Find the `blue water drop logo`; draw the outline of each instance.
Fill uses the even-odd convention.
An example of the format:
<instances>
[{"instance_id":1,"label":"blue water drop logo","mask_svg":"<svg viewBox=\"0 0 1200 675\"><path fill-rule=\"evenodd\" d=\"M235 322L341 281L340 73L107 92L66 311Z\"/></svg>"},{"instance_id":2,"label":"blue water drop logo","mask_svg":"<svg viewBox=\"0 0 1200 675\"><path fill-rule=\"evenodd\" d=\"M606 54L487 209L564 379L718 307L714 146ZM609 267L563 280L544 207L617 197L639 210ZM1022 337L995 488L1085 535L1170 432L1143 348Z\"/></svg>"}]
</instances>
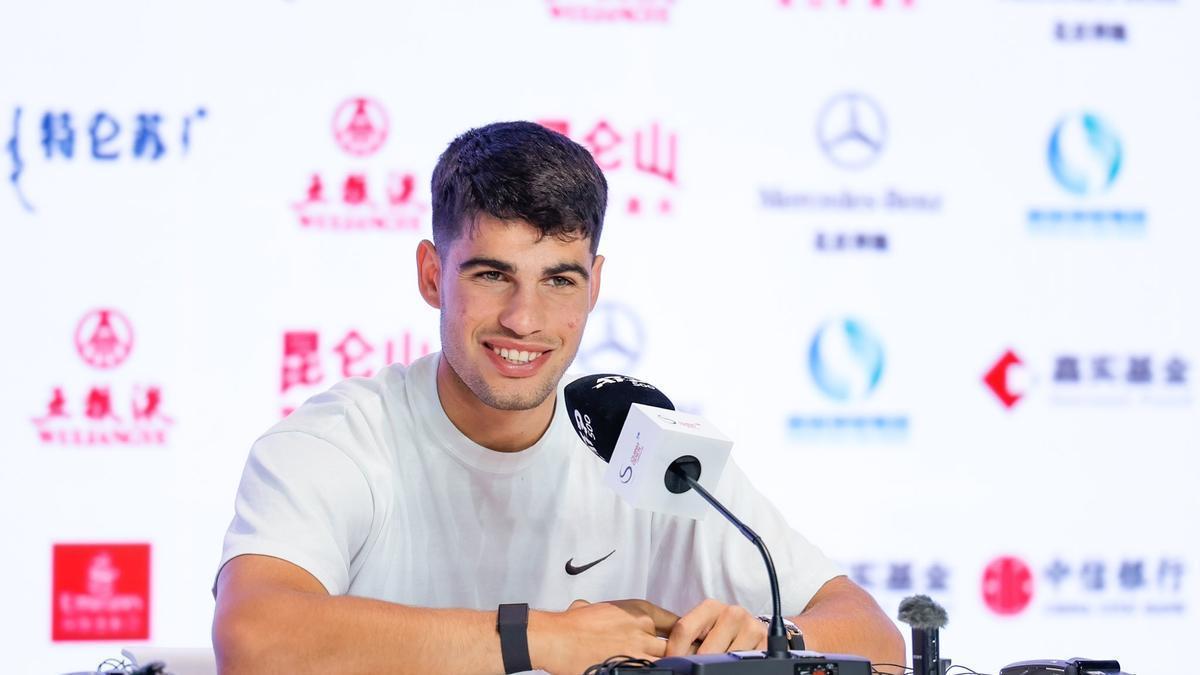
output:
<instances>
[{"instance_id":1,"label":"blue water drop logo","mask_svg":"<svg viewBox=\"0 0 1200 675\"><path fill-rule=\"evenodd\" d=\"M813 337L809 350L809 367L816 386L829 398L843 402L863 399L871 395L878 386L883 375L885 356L881 340L861 321L851 318L843 318L823 324Z\"/></svg>"},{"instance_id":2,"label":"blue water drop logo","mask_svg":"<svg viewBox=\"0 0 1200 675\"><path fill-rule=\"evenodd\" d=\"M1077 195L1086 195L1104 192L1115 182L1122 166L1123 154L1121 142L1111 127L1096 114L1084 112L1064 117L1055 127L1050 138L1047 151L1049 167L1057 182L1066 190Z\"/></svg>"}]
</instances>

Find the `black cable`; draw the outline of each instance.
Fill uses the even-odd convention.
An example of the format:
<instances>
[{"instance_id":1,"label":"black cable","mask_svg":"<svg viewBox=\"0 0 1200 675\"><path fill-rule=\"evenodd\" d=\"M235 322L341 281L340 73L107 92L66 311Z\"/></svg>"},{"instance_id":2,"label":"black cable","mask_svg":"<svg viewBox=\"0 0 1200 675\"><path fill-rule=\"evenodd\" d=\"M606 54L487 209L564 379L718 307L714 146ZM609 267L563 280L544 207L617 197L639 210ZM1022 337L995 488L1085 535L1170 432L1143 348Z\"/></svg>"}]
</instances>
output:
<instances>
[{"instance_id":1,"label":"black cable","mask_svg":"<svg viewBox=\"0 0 1200 675\"><path fill-rule=\"evenodd\" d=\"M131 672L132 664L119 658L108 658L101 662L96 668L96 672L101 673L127 674Z\"/></svg>"},{"instance_id":2,"label":"black cable","mask_svg":"<svg viewBox=\"0 0 1200 675\"><path fill-rule=\"evenodd\" d=\"M653 667L654 662L648 660L626 655L619 655L608 658L604 662L590 666L587 670L584 671L583 675L609 675L615 668L640 669L645 669Z\"/></svg>"},{"instance_id":3,"label":"black cable","mask_svg":"<svg viewBox=\"0 0 1200 675\"><path fill-rule=\"evenodd\" d=\"M958 664L952 664L946 671L947 675L955 668L961 668L966 672L972 675L986 675L988 674L980 673L964 665Z\"/></svg>"}]
</instances>

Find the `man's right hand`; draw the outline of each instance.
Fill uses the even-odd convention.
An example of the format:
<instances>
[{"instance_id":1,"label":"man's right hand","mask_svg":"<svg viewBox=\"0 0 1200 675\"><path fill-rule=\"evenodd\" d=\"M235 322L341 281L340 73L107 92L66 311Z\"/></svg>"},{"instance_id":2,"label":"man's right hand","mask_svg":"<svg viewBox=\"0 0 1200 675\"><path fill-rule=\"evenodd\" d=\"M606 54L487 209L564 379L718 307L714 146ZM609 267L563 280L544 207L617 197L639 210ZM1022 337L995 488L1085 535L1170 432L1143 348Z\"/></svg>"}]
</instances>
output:
<instances>
[{"instance_id":1,"label":"man's right hand","mask_svg":"<svg viewBox=\"0 0 1200 675\"><path fill-rule=\"evenodd\" d=\"M557 675L575 675L613 656L622 655L651 660L665 656L666 641L660 638L667 636L679 617L644 600L626 600L592 603L576 599L565 612L532 611L530 615L529 638L531 660L535 667Z\"/></svg>"}]
</instances>

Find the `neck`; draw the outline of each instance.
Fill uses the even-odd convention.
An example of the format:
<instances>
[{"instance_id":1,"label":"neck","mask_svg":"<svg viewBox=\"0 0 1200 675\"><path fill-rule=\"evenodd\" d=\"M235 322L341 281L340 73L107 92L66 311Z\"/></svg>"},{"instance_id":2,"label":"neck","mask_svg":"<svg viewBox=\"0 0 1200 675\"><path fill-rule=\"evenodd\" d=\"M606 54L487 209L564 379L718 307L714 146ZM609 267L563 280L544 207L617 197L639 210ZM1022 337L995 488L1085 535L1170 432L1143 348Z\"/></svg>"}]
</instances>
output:
<instances>
[{"instance_id":1,"label":"neck","mask_svg":"<svg viewBox=\"0 0 1200 675\"><path fill-rule=\"evenodd\" d=\"M439 358L437 370L437 387L440 404L453 425L470 440L486 448L499 452L516 452L524 450L535 444L547 430L553 418L556 396L549 396L535 408L524 410L502 410L486 405L470 390L444 358Z\"/></svg>"}]
</instances>

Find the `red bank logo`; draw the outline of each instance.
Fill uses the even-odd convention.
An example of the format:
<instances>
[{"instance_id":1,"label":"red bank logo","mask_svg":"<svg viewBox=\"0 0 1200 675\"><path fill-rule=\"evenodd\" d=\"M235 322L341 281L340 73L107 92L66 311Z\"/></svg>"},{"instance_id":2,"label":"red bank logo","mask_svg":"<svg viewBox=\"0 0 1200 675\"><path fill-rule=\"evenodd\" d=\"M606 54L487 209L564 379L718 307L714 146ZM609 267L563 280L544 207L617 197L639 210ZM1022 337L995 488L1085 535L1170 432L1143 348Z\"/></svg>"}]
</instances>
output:
<instances>
[{"instance_id":1,"label":"red bank logo","mask_svg":"<svg viewBox=\"0 0 1200 675\"><path fill-rule=\"evenodd\" d=\"M149 640L150 608L150 544L55 544L53 553L52 641L119 640Z\"/></svg>"},{"instance_id":2,"label":"red bank logo","mask_svg":"<svg viewBox=\"0 0 1200 675\"><path fill-rule=\"evenodd\" d=\"M166 446L168 431L175 421L163 411L163 389L159 384L122 381L116 379L73 390L62 384L52 386L43 415L31 419L43 445L82 446ZM133 343L132 323L121 313L109 307L89 311L77 325L74 338L76 349L84 363L98 370L113 370L125 362L131 354Z\"/></svg>"},{"instance_id":3,"label":"red bank logo","mask_svg":"<svg viewBox=\"0 0 1200 675\"><path fill-rule=\"evenodd\" d=\"M1015 557L1005 556L993 560L984 570L982 582L982 594L985 604L996 614L1007 616L1018 614L1026 609L1032 599L1034 585L1032 571L1024 561Z\"/></svg>"},{"instance_id":4,"label":"red bank logo","mask_svg":"<svg viewBox=\"0 0 1200 675\"><path fill-rule=\"evenodd\" d=\"M1006 408L1011 409L1022 398L1023 394L1018 392L1014 392L1010 380L1010 370L1022 364L1021 360L1012 350L1008 350L985 374L983 379L985 384L996 396Z\"/></svg>"},{"instance_id":5,"label":"red bank logo","mask_svg":"<svg viewBox=\"0 0 1200 675\"><path fill-rule=\"evenodd\" d=\"M541 119L539 124L572 138L588 149L610 182L610 205L621 204L628 215L670 215L673 210L673 199L679 187L678 170L678 133L665 128L656 121L640 128L613 125L604 118L593 124L573 124L569 119Z\"/></svg>"},{"instance_id":6,"label":"red bank logo","mask_svg":"<svg viewBox=\"0 0 1200 675\"><path fill-rule=\"evenodd\" d=\"M664 23L670 20L670 12L676 0L546 0L551 18L559 20L606 23L619 22Z\"/></svg>"},{"instance_id":7,"label":"red bank logo","mask_svg":"<svg viewBox=\"0 0 1200 675\"><path fill-rule=\"evenodd\" d=\"M357 164L381 150L389 135L389 123L386 111L378 101L364 97L353 97L341 103L335 111L332 125L333 141L357 163L345 172L309 171L301 199L291 204L299 225L306 229L342 231L402 231L415 232L421 229L428 206L417 198L417 174L411 169L383 169Z\"/></svg>"},{"instance_id":8,"label":"red bank logo","mask_svg":"<svg viewBox=\"0 0 1200 675\"><path fill-rule=\"evenodd\" d=\"M1040 403L1077 408L1081 406L1100 406L1110 410L1120 407L1153 406L1187 412L1193 401L1190 380L1191 358L1176 350L1149 350L1125 353L1096 351L1091 353L1069 352L1025 354L1021 356L1010 349L1000 356L983 375L983 383L1004 408L1011 410L1036 392Z\"/></svg>"}]
</instances>

